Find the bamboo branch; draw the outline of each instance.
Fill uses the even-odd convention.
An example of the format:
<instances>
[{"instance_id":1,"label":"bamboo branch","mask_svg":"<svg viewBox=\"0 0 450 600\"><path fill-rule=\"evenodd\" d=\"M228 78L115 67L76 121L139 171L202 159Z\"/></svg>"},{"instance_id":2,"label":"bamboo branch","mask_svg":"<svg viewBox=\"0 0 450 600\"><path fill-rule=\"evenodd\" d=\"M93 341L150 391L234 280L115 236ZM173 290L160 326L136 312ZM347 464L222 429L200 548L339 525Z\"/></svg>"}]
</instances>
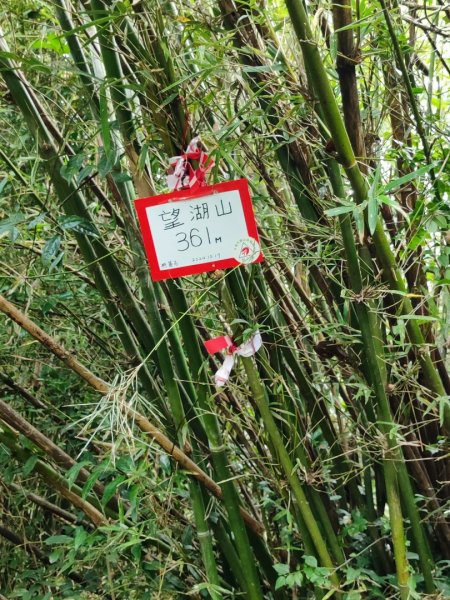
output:
<instances>
[{"instance_id":1,"label":"bamboo branch","mask_svg":"<svg viewBox=\"0 0 450 600\"><path fill-rule=\"evenodd\" d=\"M25 399L29 403L35 407L41 409L49 409L48 405L43 402L28 392L28 391L18 384L11 378L6 375L7 374L0 373L0 380L11 389Z\"/></svg>"},{"instance_id":2,"label":"bamboo branch","mask_svg":"<svg viewBox=\"0 0 450 600\"><path fill-rule=\"evenodd\" d=\"M95 375L82 364L56 341L2 296L0 296L0 310L24 329L84 380L101 394L105 395L112 391L111 386L103 380ZM135 422L142 432L147 434L169 455L178 463L181 468L186 470L217 498L222 499L222 491L220 486L213 480L193 461L165 435L145 417L130 407L124 406L125 411L131 422ZM240 512L247 525L260 536L265 529L248 512L241 508Z\"/></svg>"},{"instance_id":3,"label":"bamboo branch","mask_svg":"<svg viewBox=\"0 0 450 600\"><path fill-rule=\"evenodd\" d=\"M59 518L66 522L74 524L82 523L86 527L91 527L91 523L87 521L81 521L79 517L42 497L32 492L31 492L12 482L7 483L0 479L0 484L10 489L19 493L38 506L50 512Z\"/></svg>"},{"instance_id":4,"label":"bamboo branch","mask_svg":"<svg viewBox=\"0 0 450 600\"><path fill-rule=\"evenodd\" d=\"M371 383L377 402L377 410L379 425L385 437L389 450L385 452L384 471L390 511L390 517L396 562L398 584L402 600L409 598L408 580L409 576L404 527L398 491L399 483L394 462L398 459L403 469L400 470L401 486L408 486L409 481L402 459L397 450L393 423L384 383L382 357L378 355L379 350L378 331L375 314L368 303L362 299L355 302L355 309L358 319ZM285 0L302 51L305 62L318 97L336 148L349 178L356 199L359 203L368 196L366 183L357 165L351 144L337 106L336 100L309 24L309 20L301 0ZM360 295L363 287L360 263L349 217L345 215L339 219L346 253L349 278L353 293ZM417 513L417 508L408 503L409 515L412 521L422 567L428 591L432 591L434 587L431 571L431 560ZM391 255L387 240L383 250L385 255ZM381 224L378 224L377 231L386 240Z\"/></svg>"},{"instance_id":5,"label":"bamboo branch","mask_svg":"<svg viewBox=\"0 0 450 600\"><path fill-rule=\"evenodd\" d=\"M82 491L79 487L74 485L69 489L68 485L64 477L43 461L39 459L34 464L33 468L49 486L66 499L74 506L82 510L91 522L96 526L107 525L109 520L99 511L100 504L91 496L88 501L82 497ZM0 426L0 442L4 444L21 463L25 463L29 459L35 456L17 444L13 436L10 432L3 430Z\"/></svg>"},{"instance_id":6,"label":"bamboo branch","mask_svg":"<svg viewBox=\"0 0 450 600\"><path fill-rule=\"evenodd\" d=\"M78 463L51 440L43 434L11 407L0 399L0 418L11 427L20 432L53 459L57 465L67 470L76 465ZM78 472L76 481L80 483L86 483L91 474L86 468L82 467ZM102 498L104 491L104 486L99 482L95 482L93 489ZM112 510L118 511L118 499L114 496L110 502Z\"/></svg>"}]
</instances>

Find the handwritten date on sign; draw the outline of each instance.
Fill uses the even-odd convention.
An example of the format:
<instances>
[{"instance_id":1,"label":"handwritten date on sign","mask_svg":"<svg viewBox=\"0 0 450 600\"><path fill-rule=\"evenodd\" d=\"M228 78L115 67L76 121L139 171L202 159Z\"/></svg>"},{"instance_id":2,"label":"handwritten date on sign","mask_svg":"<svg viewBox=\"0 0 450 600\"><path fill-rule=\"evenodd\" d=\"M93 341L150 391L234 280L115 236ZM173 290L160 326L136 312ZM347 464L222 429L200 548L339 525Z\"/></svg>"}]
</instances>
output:
<instances>
[{"instance_id":1,"label":"handwritten date on sign","mask_svg":"<svg viewBox=\"0 0 450 600\"><path fill-rule=\"evenodd\" d=\"M162 195L135 200L135 203L153 281L227 268L263 260L247 181L242 179L200 188L193 192L189 190L182 190Z\"/></svg>"}]
</instances>

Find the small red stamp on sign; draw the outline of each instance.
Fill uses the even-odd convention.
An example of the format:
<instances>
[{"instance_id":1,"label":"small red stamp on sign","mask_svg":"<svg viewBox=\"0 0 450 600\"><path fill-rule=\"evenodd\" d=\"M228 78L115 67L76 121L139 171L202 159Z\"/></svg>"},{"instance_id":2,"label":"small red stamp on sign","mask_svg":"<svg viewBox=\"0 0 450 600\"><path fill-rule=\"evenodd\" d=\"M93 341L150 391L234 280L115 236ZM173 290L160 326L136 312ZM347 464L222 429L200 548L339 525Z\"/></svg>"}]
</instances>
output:
<instances>
[{"instance_id":1,"label":"small red stamp on sign","mask_svg":"<svg viewBox=\"0 0 450 600\"><path fill-rule=\"evenodd\" d=\"M154 281L223 269L256 262L262 262L263 258L247 180L241 179L193 189L182 189L166 194L136 200L135 204L152 277Z\"/></svg>"}]
</instances>

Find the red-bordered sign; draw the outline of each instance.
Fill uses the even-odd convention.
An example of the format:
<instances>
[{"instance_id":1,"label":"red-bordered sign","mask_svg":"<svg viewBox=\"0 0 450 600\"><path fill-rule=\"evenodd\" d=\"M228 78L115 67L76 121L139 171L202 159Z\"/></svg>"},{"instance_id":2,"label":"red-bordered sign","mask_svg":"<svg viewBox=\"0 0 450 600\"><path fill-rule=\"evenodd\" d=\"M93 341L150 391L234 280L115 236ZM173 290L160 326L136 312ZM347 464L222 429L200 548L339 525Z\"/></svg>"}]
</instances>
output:
<instances>
[{"instance_id":1,"label":"red-bordered sign","mask_svg":"<svg viewBox=\"0 0 450 600\"><path fill-rule=\"evenodd\" d=\"M161 195L136 200L135 204L152 277L155 281L222 269L263 260L247 179L241 179L202 187L194 191L185 189Z\"/></svg>"}]
</instances>

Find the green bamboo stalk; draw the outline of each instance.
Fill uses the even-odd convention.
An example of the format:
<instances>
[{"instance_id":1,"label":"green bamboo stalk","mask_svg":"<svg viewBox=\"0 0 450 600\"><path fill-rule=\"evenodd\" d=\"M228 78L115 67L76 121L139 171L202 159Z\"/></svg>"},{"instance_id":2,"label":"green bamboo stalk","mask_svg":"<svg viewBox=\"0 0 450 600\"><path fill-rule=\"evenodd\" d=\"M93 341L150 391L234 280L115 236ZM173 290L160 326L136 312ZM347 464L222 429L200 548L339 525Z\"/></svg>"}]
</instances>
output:
<instances>
[{"instance_id":1,"label":"green bamboo stalk","mask_svg":"<svg viewBox=\"0 0 450 600\"><path fill-rule=\"evenodd\" d=\"M417 508L414 501L414 494L401 451L398 447L391 428L395 427L393 422L385 389L386 381L386 375L383 361L376 358L382 356L382 346L380 333L375 314L361 302L357 302L356 311L362 336L367 364L365 368L366 377L372 384L377 402L377 411L380 427L386 436L390 450L383 462L384 473L388 502L398 502L398 496L397 488L401 483L402 495L410 520L414 538L416 542L419 558L427 589L431 593L434 588L431 566L433 561L429 552ZM353 264L349 270L351 283L354 291L363 289L363 281L357 265L357 255L349 217L340 217L344 241L348 255L348 260ZM396 521L397 532L392 526L394 542L401 543L405 536L399 531L400 527ZM406 564L399 549L394 552L400 566ZM395 505L390 511L398 516L400 508ZM399 582L405 582L405 574L398 576ZM391 469L390 461L394 461L395 466ZM395 517L391 516L391 527ZM409 593L403 590L403 594ZM394 488L389 490L389 486Z\"/></svg>"},{"instance_id":2,"label":"green bamboo stalk","mask_svg":"<svg viewBox=\"0 0 450 600\"><path fill-rule=\"evenodd\" d=\"M336 460L333 466L333 472L336 477L342 477L343 472L348 472L350 467L343 458L343 453L335 436L332 432L328 421L329 417L327 411L322 406L322 411L316 409L318 405L322 404L312 391L309 381L304 375L301 366L292 351L286 339L282 349L283 356L288 363L297 379L299 391L312 420L313 426L321 428L329 444L330 450ZM320 493L312 487L306 485L304 491L316 519L320 524L332 554L337 564L345 563L345 556L341 545L338 540ZM300 435L306 435L305 431L300 431L298 425L294 420L290 427L280 426L282 431L285 446L291 448L293 453L302 466L308 471L310 467L310 462L300 440ZM298 408L288 398L274 398L268 390L269 400L269 406L278 405L287 409L289 413L297 414ZM258 366L261 370L260 378L270 380L272 376L265 351L261 349L259 356ZM273 330L281 329L282 325L274 319L265 323ZM284 368L280 368L277 374L284 374ZM234 285L229 285L230 291L234 292ZM305 529L302 525L302 535L305 536ZM357 487L352 485L352 491L357 491ZM273 447L273 453L277 454L276 447ZM231 279L234 274L230 274L228 279ZM337 466L339 473L335 474ZM359 491L355 498L360 496Z\"/></svg>"},{"instance_id":3,"label":"green bamboo stalk","mask_svg":"<svg viewBox=\"0 0 450 600\"><path fill-rule=\"evenodd\" d=\"M323 566L330 569L330 579L334 586L339 587L339 580L335 572L335 568L327 547L327 545L321 533L309 503L298 478L297 479L295 468L290 458L271 412L265 396L264 388L261 384L256 370L251 359L244 358L243 363L255 403L260 413L267 432L276 450L279 460L297 503L298 508L302 515L304 521L313 541L314 546Z\"/></svg>"},{"instance_id":4,"label":"green bamboo stalk","mask_svg":"<svg viewBox=\"0 0 450 600\"><path fill-rule=\"evenodd\" d=\"M252 594L260 594L258 576L256 572L255 563L245 527L239 512L239 500L234 483L231 479L231 473L228 466L226 451L218 420L210 400L211 395L210 384L198 341L198 337L192 318L187 318L189 310L185 297L180 288L173 282L168 282L168 289L175 315L179 322L187 352L192 375L195 379L200 381L197 397L199 417L203 423L209 442L209 448L212 454L213 465L223 491L225 504L231 528L235 537L235 541L244 572L246 575L248 586L249 599Z\"/></svg>"},{"instance_id":5,"label":"green bamboo stalk","mask_svg":"<svg viewBox=\"0 0 450 600\"><path fill-rule=\"evenodd\" d=\"M67 0L54 0L55 8L55 12L62 29L66 34L66 38L73 61L78 70L80 78L87 91L91 107L93 111L97 116L100 112L100 104L98 100L94 84L93 82L94 78L93 74L89 68L84 53L83 48L77 36L73 32L74 27L70 15L67 5Z\"/></svg>"},{"instance_id":6,"label":"green bamboo stalk","mask_svg":"<svg viewBox=\"0 0 450 600\"><path fill-rule=\"evenodd\" d=\"M348 176L357 201L365 199L367 192L364 179L355 160L352 148L316 44L309 26L308 18L301 2L296 0L286 0L287 7L303 53L306 68L313 74L312 80L335 145ZM355 308L359 322L374 393L377 400L378 417L381 429L384 433L390 450L395 453L396 444L389 404L386 395L374 339L377 334L375 316L364 302L358 301ZM401 508L398 496L396 475L390 455L384 458L385 479L390 510L390 517L396 562L397 576L402 599L409 597L409 591L403 584L409 578L403 522L401 518ZM350 219L347 214L339 219L347 258L347 266L352 289L355 294L360 295L363 287L358 258ZM428 586L433 586L426 547L422 545L420 549L421 565Z\"/></svg>"},{"instance_id":7,"label":"green bamboo stalk","mask_svg":"<svg viewBox=\"0 0 450 600\"><path fill-rule=\"evenodd\" d=\"M237 553L235 547L230 539L227 529L222 519L217 522L212 524L215 536L219 543L221 551L225 559L225 564L228 564L229 568L237 586L242 590L246 590L246 581L244 571L243 571L241 562Z\"/></svg>"},{"instance_id":8,"label":"green bamboo stalk","mask_svg":"<svg viewBox=\"0 0 450 600\"><path fill-rule=\"evenodd\" d=\"M284 373L284 361L288 364L298 388L301 399L310 417L313 427L320 429L329 446L330 452L334 459L332 467L332 472L338 481L342 480L343 476L351 470L351 466L346 459L344 451L338 439L328 411L323 400L312 387L308 376L311 374L311 368L307 360L303 359L308 375L296 356L294 348L296 343L294 339L291 344L288 338L279 350L284 360L275 373ZM264 291L264 281L258 268L256 277L259 285L254 287L256 302L263 314L270 302ZM269 321L266 316L266 324L270 331L284 330L287 323L285 313L278 306L279 318L271 312ZM362 500L356 481L352 478L348 485L353 499L360 505ZM340 547L334 535L330 533L330 545L335 548L334 553L336 560L343 562L344 558ZM261 377L270 379L271 375L266 365L267 360L264 354L259 362L264 371ZM276 287L273 291L274 298L281 297L282 291L280 287ZM241 307L248 303L244 297L236 301ZM287 433L287 438L298 435L297 431ZM324 504L318 498L317 501L321 512ZM290 444L295 448L298 444L291 439ZM293 413L297 408L288 402ZM269 286L271 288L271 279L268 280ZM231 279L235 274L231 273L229 277ZM339 493L340 486L336 489Z\"/></svg>"},{"instance_id":9,"label":"green bamboo stalk","mask_svg":"<svg viewBox=\"0 0 450 600\"><path fill-rule=\"evenodd\" d=\"M270 409L264 388L260 381L258 373L251 358L242 358L242 360L254 401L259 411L265 427L296 501L298 509L306 526L307 530L311 537L316 551L322 565L330 570L330 580L337 590L340 586L339 579L335 571L335 567L328 551L327 545L323 537L297 475L296 471ZM223 300L228 320L233 321L235 312L232 299L225 285L222 289L223 295Z\"/></svg>"},{"instance_id":10,"label":"green bamboo stalk","mask_svg":"<svg viewBox=\"0 0 450 600\"><path fill-rule=\"evenodd\" d=\"M399 588L400 598L403 600L409 600L410 596L409 583L410 578L407 558L404 550L405 542L404 532L402 527L393 527L392 524L396 521L401 523L403 519L401 508L397 475L395 469L394 461L385 459L384 462L384 473L389 509L389 514L392 532L392 538L397 574L397 580Z\"/></svg>"},{"instance_id":11,"label":"green bamboo stalk","mask_svg":"<svg viewBox=\"0 0 450 600\"><path fill-rule=\"evenodd\" d=\"M50 136L27 91L23 75L19 77L13 64L7 58L1 57L2 75L12 94L20 108L34 137L39 141L39 149L66 214L79 216L88 221L93 222L86 208L84 198L80 191L72 183L65 180L60 173L63 164ZM101 268L105 273L113 289L119 297L124 310L134 325L136 333L146 352L150 352L153 347L153 335L119 267L99 235L90 238L84 234L74 233L82 252L91 266L95 277L95 269L100 269L98 261L101 261ZM2 47L7 51L7 47L2 43Z\"/></svg>"},{"instance_id":12,"label":"green bamboo stalk","mask_svg":"<svg viewBox=\"0 0 450 600\"><path fill-rule=\"evenodd\" d=\"M427 589L430 593L434 588L431 570L433 561L429 551L417 508L414 501L414 494L401 451L397 446L394 440L390 438L389 427L386 427L387 423L392 423L388 401L385 393L386 377L385 365L383 360L378 360L378 370L376 377L380 376L381 382L378 393L386 397L380 401L380 397L375 394L378 399L378 405L375 409L382 424L386 428L384 432L388 437L388 443L395 458L407 513L410 519L413 535L416 542L421 566ZM348 215L340 218L341 224L341 231L345 232L347 243L346 247L353 256L352 276L350 276L351 284L356 286L356 289L363 290L363 281L358 268L354 266L357 257L354 242L351 250L353 235L350 228ZM373 352L378 356L383 356L383 346L376 316L369 311L370 326L370 341L374 348L369 348L364 344L365 354ZM340 174L335 163L330 165L330 180L336 194L340 197L344 197L344 190ZM373 384L374 372L372 368L373 361L369 360L363 364L364 373L368 382ZM371 421L375 423L375 416L369 404L366 409ZM362 333L361 317L358 313L361 303L357 303L356 312ZM365 248L361 248L361 255L366 265L370 263L364 255ZM397 497L396 493L388 494L386 485L387 496L395 502ZM390 483L396 472L388 474ZM398 533L395 540L399 541L402 539ZM383 468L387 462L383 461ZM382 410L379 405L385 406ZM386 421L388 414L390 420ZM369 335L367 330L366 340ZM348 219L347 223L343 222Z\"/></svg>"},{"instance_id":13,"label":"green bamboo stalk","mask_svg":"<svg viewBox=\"0 0 450 600\"><path fill-rule=\"evenodd\" d=\"M280 117L273 109L273 87L265 76L255 71L245 74L255 98L259 101L268 123L272 128L271 132L276 148L275 153L280 164L287 177L291 190L300 212L306 220L317 221L319 217L318 211L313 201L314 195L310 170L305 157L300 149L295 147L295 142L291 148L289 144L279 144L279 140L283 139L285 130L279 126ZM225 28L235 32L234 43L239 48L243 48L244 44L240 37L240 28L245 26L245 17L241 22L239 12L234 10L229 0L217 0L224 19ZM241 53L240 58L244 65L252 67L262 66L247 53ZM251 27L250 26L245 33L252 38ZM301 168L294 163L294 155L298 162L302 162ZM255 39L252 46L258 49L258 44Z\"/></svg>"},{"instance_id":14,"label":"green bamboo stalk","mask_svg":"<svg viewBox=\"0 0 450 600\"><path fill-rule=\"evenodd\" d=\"M197 537L199 541L204 566L209 584L211 584L210 595L213 600L220 600L223 598L222 594L219 590L220 582L214 551L212 535L209 524L206 517L206 512L202 492L200 485L197 481L190 479L189 484L189 491L194 515L194 519L197 531ZM198 452L195 457L198 461Z\"/></svg>"},{"instance_id":15,"label":"green bamboo stalk","mask_svg":"<svg viewBox=\"0 0 450 600\"><path fill-rule=\"evenodd\" d=\"M224 500L227 506L232 527L242 560L247 562L247 590L249 599L260 598L260 587L245 529L239 510L239 506L233 483L223 485ZM185 432L187 426L177 383L172 368L166 344L162 343L157 347L158 360L169 397L176 427L179 433L180 444L184 443ZM144 298L152 325L157 340L164 340L165 336L157 305L154 286L149 281L143 289ZM123 113L118 121L122 124L122 134L126 144L130 142L130 135L132 135L132 125L129 120L130 113L127 109L126 99L116 91L116 95L113 99L117 113ZM120 66L115 58L111 57L112 39L106 35L100 40L106 71L108 76L115 79L120 75ZM199 539L202 549L203 556L206 557L205 564L210 582L217 585L218 579L212 545L206 536L200 535ZM197 525L201 535L206 527L203 505L198 504L202 497L194 490L193 502L197 503L193 514L201 519ZM106 9L100 0L93 0L92 7L97 11ZM221 469L218 475L221 480L229 479L228 469ZM207 427L207 434L211 434ZM216 433L220 431L218 427Z\"/></svg>"},{"instance_id":16,"label":"green bamboo stalk","mask_svg":"<svg viewBox=\"0 0 450 600\"><path fill-rule=\"evenodd\" d=\"M237 514L235 509L233 512L233 517L235 520L235 522L241 522L242 524L242 519L240 514L239 505L239 504L236 499L235 506L236 508L237 506ZM229 493L224 493L224 497L225 502L227 502L227 500L225 496L227 496L229 502L230 498L230 493L228 492ZM239 535L237 533L235 538L239 539ZM222 471L225 473L226 475L226 471ZM258 596L253 596L256 597L260 597ZM230 502L227 503L230 504Z\"/></svg>"},{"instance_id":17,"label":"green bamboo stalk","mask_svg":"<svg viewBox=\"0 0 450 600\"><path fill-rule=\"evenodd\" d=\"M355 201L361 204L367 197L367 185L355 159L352 147L341 116L316 43L309 25L307 14L299 0L286 0L287 7L304 56L305 65L312 75L315 90L329 130L341 163L345 170L354 194ZM408 291L402 274L396 263L395 258L379 218L373 237L373 245L377 256L383 269L384 276L393 290L399 291L402 295L401 314L410 315L414 313L411 302L407 296ZM408 335L412 344L418 348L417 357L424 374L427 386L438 396L445 396L445 391L443 385L429 352L419 326L414 319L407 319L406 324ZM450 432L450 408L445 413L445 429Z\"/></svg>"},{"instance_id":18,"label":"green bamboo stalk","mask_svg":"<svg viewBox=\"0 0 450 600\"><path fill-rule=\"evenodd\" d=\"M131 314L127 311L131 319L136 316L136 332L142 331L141 325L150 337L146 337L146 347L150 350L151 333L134 301L122 275L103 244L92 240L88 236L78 233L74 233L80 249L93 275L97 289L105 303L106 308L117 331L127 353L132 359L140 360L137 347L129 328L124 319L122 311L125 302L131 309ZM28 94L22 78L17 77L14 71L14 67L5 59L3 63L4 69L2 73L31 130L40 142L41 153L47 160L47 167L54 181L55 188L68 215L77 214L90 221L90 216L84 208L84 200L79 191L60 176L61 163L47 131ZM159 394L152 378L146 367L142 370L141 377L144 385L151 398L155 400L164 414L164 406L159 399ZM114 301L110 285L104 276L107 269L112 287L121 295L122 305L119 309ZM118 290L114 285L117 281L120 285Z\"/></svg>"},{"instance_id":19,"label":"green bamboo stalk","mask_svg":"<svg viewBox=\"0 0 450 600\"><path fill-rule=\"evenodd\" d=\"M128 100L122 84L123 76L117 51L110 30L110 26L108 20L97 27L98 38L103 61L105 68L112 100L122 136L126 146L135 144L135 133L133 123L133 116L129 106ZM106 19L111 16L105 4L102 0L91 0L91 13L94 21L97 19Z\"/></svg>"},{"instance_id":20,"label":"green bamboo stalk","mask_svg":"<svg viewBox=\"0 0 450 600\"><path fill-rule=\"evenodd\" d=\"M394 429L388 401L385 390L384 379L379 364L379 359L374 339L377 331L375 317L363 302L356 302L356 312L360 327L367 362L374 394L377 399L377 406L379 426L385 437L391 452L385 454L383 462L385 482L388 499L391 526L400 596L403 600L409 598L409 590L405 584L409 579L408 563L406 553L405 535L401 507L398 495L398 484L393 459L403 460L397 451ZM340 218L342 232L347 255L349 277L354 293L360 293L362 289L362 281L358 266L358 260L349 215ZM424 564L428 566L428 560Z\"/></svg>"},{"instance_id":21,"label":"green bamboo stalk","mask_svg":"<svg viewBox=\"0 0 450 600\"><path fill-rule=\"evenodd\" d=\"M146 309L154 336L158 343L154 346L158 364L164 384L179 444L183 448L187 444L192 445L188 431L188 426L176 374L174 370L168 347L166 332L162 322L154 287L148 280L147 269L142 264L142 256L141 249L137 248L138 252L135 256L135 260L138 261L138 275L143 283L143 292ZM214 600L221 600L222 594L214 589L219 587L219 578L215 560L212 542L206 518L200 487L197 481L189 479L189 489L200 546L208 581L212 586L211 595ZM172 328L169 335L176 338L175 332ZM127 132L130 126L127 124ZM175 343L179 342L175 338Z\"/></svg>"},{"instance_id":22,"label":"green bamboo stalk","mask_svg":"<svg viewBox=\"0 0 450 600\"><path fill-rule=\"evenodd\" d=\"M394 29L389 9L387 7L385 0L379 0L384 16L389 34L393 47L396 61L401 73L415 121L416 129L421 141L427 164L432 164L430 147L428 141L417 101L413 91L414 81L412 72L407 69L401 49L396 35ZM430 171L430 176L434 182L436 178L433 167ZM435 186L435 191L438 199L440 199L439 191ZM398 10L399 8L396 2L394 2Z\"/></svg>"},{"instance_id":23,"label":"green bamboo stalk","mask_svg":"<svg viewBox=\"0 0 450 600\"><path fill-rule=\"evenodd\" d=\"M57 0L56 12L62 28L66 33L73 60L80 72L80 78L88 93L94 118L100 118L100 102L92 82L92 78L80 43L77 37L73 32L73 26L65 4L64 0ZM121 338L127 353L135 357L142 366L139 372L139 378L147 391L151 393L151 397L155 397L155 385L145 362L140 355L139 351L123 319L119 323ZM125 200L127 208L131 213L131 202L126 185L118 181L117 185L122 193L121 198ZM115 54L106 43L105 60L112 60L113 69L118 68ZM144 273L147 278L147 270L142 265L142 247L135 242L134 247L141 257L140 267L137 274ZM135 240L134 231L126 218L125 225L129 239ZM115 86L115 101L122 101L126 100ZM121 121L127 124L130 113L122 115ZM163 414L167 412L160 400L157 405L163 409ZM130 126L123 130L124 135L130 133ZM119 78L120 72L115 71L113 75ZM102 42L105 42L105 38L101 37Z\"/></svg>"},{"instance_id":24,"label":"green bamboo stalk","mask_svg":"<svg viewBox=\"0 0 450 600\"><path fill-rule=\"evenodd\" d=\"M199 411L199 416L204 425L209 440L209 444L213 459L213 463L218 479L223 482L221 486L223 491L225 504L240 558L247 576L248 597L256 597L259 593L259 583L254 561L244 524L240 516L238 498L234 484L230 479L231 475L227 463L227 459L219 424L209 400L210 392L210 384L204 368L203 359L198 342L198 335L189 312L189 308L181 288L169 280L167 286L172 305L175 309L175 316L179 321L179 325L188 354L192 377L196 379L200 378L200 384L197 394L197 400ZM152 45L158 64L162 67L168 82L172 83L175 78L173 66L161 50L157 36L153 34ZM184 126L185 119L179 109L173 114L180 126ZM134 37L134 45L139 41Z\"/></svg>"}]
</instances>

